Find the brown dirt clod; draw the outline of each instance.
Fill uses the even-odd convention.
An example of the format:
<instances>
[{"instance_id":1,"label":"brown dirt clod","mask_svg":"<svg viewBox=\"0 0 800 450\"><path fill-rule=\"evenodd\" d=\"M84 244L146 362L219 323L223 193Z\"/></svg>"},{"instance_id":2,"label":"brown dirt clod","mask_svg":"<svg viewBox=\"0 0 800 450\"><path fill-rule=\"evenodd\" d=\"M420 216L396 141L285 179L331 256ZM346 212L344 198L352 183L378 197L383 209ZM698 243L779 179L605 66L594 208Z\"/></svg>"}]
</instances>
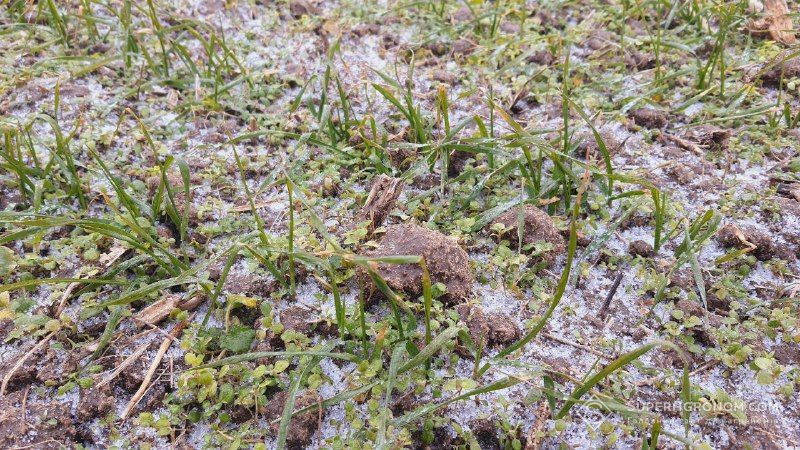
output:
<instances>
[{"instance_id":1,"label":"brown dirt clod","mask_svg":"<svg viewBox=\"0 0 800 450\"><path fill-rule=\"evenodd\" d=\"M629 248L629 253L633 256L639 256L647 258L655 255L653 246L646 242L641 240L637 240L630 243Z\"/></svg>"},{"instance_id":2,"label":"brown dirt clod","mask_svg":"<svg viewBox=\"0 0 800 450\"><path fill-rule=\"evenodd\" d=\"M456 310L461 318L466 324L471 338L476 346L480 346L482 342L486 346L509 344L517 340L521 335L521 331L512 318L505 314L501 313L486 313L480 307L463 304L457 306Z\"/></svg>"},{"instance_id":3,"label":"brown dirt clod","mask_svg":"<svg viewBox=\"0 0 800 450\"><path fill-rule=\"evenodd\" d=\"M587 157L596 160L602 160L603 156L593 133L589 132L581 134L578 138L580 141L576 150L577 156L582 158ZM608 151L612 155L616 153L622 148L623 144L611 133L603 131L599 131L600 136Z\"/></svg>"},{"instance_id":4,"label":"brown dirt clod","mask_svg":"<svg viewBox=\"0 0 800 450\"><path fill-rule=\"evenodd\" d=\"M452 46L452 50L455 55L467 56L472 53L475 49L476 45L470 40L465 38L461 38L453 42Z\"/></svg>"},{"instance_id":5,"label":"brown dirt clod","mask_svg":"<svg viewBox=\"0 0 800 450\"><path fill-rule=\"evenodd\" d=\"M775 347L774 352L775 359L781 364L788 365L800 365L800 346L789 342L788 343L784 343Z\"/></svg>"},{"instance_id":6,"label":"brown dirt clod","mask_svg":"<svg viewBox=\"0 0 800 450\"><path fill-rule=\"evenodd\" d=\"M749 226L745 226L739 227L732 224L727 224L718 230L717 235L717 239L723 246L744 249L754 246L752 253L759 260L766 261L772 258L777 258L791 261L796 258L791 249L781 245L778 245L768 233Z\"/></svg>"},{"instance_id":7,"label":"brown dirt clod","mask_svg":"<svg viewBox=\"0 0 800 450\"><path fill-rule=\"evenodd\" d=\"M494 420L490 418L474 419L468 424L473 435L478 442L481 448L502 448L501 444L497 436L498 427L494 424Z\"/></svg>"},{"instance_id":8,"label":"brown dirt clod","mask_svg":"<svg viewBox=\"0 0 800 450\"><path fill-rule=\"evenodd\" d=\"M636 51L631 51L633 52L626 53L623 59L623 61L628 69L645 70L653 69L655 60L651 55L642 52Z\"/></svg>"},{"instance_id":9,"label":"brown dirt clod","mask_svg":"<svg viewBox=\"0 0 800 450\"><path fill-rule=\"evenodd\" d=\"M387 150L388 157L394 167L400 170L405 170L409 168L417 156L416 149L405 147L389 147Z\"/></svg>"},{"instance_id":10,"label":"brown dirt clod","mask_svg":"<svg viewBox=\"0 0 800 450\"><path fill-rule=\"evenodd\" d=\"M7 387L7 392L12 392L23 388L36 380L37 376L37 366L34 364L24 364L15 371L9 380ZM17 362L17 358L9 358L0 368L0 378L4 378ZM32 354L30 360L41 360L43 353L41 350ZM21 353L18 357L22 357Z\"/></svg>"},{"instance_id":11,"label":"brown dirt clod","mask_svg":"<svg viewBox=\"0 0 800 450\"><path fill-rule=\"evenodd\" d=\"M545 66L550 66L555 60L555 58L551 52L547 50L536 50L526 57L526 62L540 65Z\"/></svg>"},{"instance_id":12,"label":"brown dirt clod","mask_svg":"<svg viewBox=\"0 0 800 450\"><path fill-rule=\"evenodd\" d=\"M309 333L320 321L317 313L309 309L297 306L292 306L284 310L279 313L280 322L284 327L284 329L299 332L305 334Z\"/></svg>"},{"instance_id":13,"label":"brown dirt clod","mask_svg":"<svg viewBox=\"0 0 800 450\"><path fill-rule=\"evenodd\" d=\"M452 177L456 177L461 174L464 170L466 166L468 161L474 157L472 153L456 150L455 150L449 154L448 169L448 176Z\"/></svg>"},{"instance_id":14,"label":"brown dirt clod","mask_svg":"<svg viewBox=\"0 0 800 450\"><path fill-rule=\"evenodd\" d=\"M474 16L471 10L468 6L463 6L456 11L456 12L452 14L451 19L454 23L459 23L468 22L474 20Z\"/></svg>"},{"instance_id":15,"label":"brown dirt clod","mask_svg":"<svg viewBox=\"0 0 800 450\"><path fill-rule=\"evenodd\" d=\"M77 417L82 423L93 418L101 417L108 413L115 405L114 397L111 392L111 387L108 383L81 392L77 410Z\"/></svg>"},{"instance_id":16,"label":"brown dirt clod","mask_svg":"<svg viewBox=\"0 0 800 450\"><path fill-rule=\"evenodd\" d=\"M791 17L791 12L787 4L786 0L764 0L764 16L748 22L745 27L750 34L759 37L768 37L777 42L787 45L794 45L797 41Z\"/></svg>"},{"instance_id":17,"label":"brown dirt clod","mask_svg":"<svg viewBox=\"0 0 800 450\"><path fill-rule=\"evenodd\" d=\"M306 0L292 0L289 5L290 14L296 19L300 18L304 15L313 15L318 13L318 9L310 2Z\"/></svg>"},{"instance_id":18,"label":"brown dirt clod","mask_svg":"<svg viewBox=\"0 0 800 450\"><path fill-rule=\"evenodd\" d=\"M505 232L499 238L509 240L513 246L518 246L518 231L519 215L521 210L524 227L522 235L522 243L524 247L539 242L545 242L552 245L552 249L543 252L539 257L549 266L555 261L556 257L564 253L566 249L565 241L554 224L552 219L547 213L532 205L525 205L510 210L499 216L494 223L501 223L505 228Z\"/></svg>"},{"instance_id":19,"label":"brown dirt clod","mask_svg":"<svg viewBox=\"0 0 800 450\"><path fill-rule=\"evenodd\" d=\"M432 283L442 282L448 289L444 297L447 302L456 303L465 300L471 293L473 277L469 264L469 258L465 251L453 240L438 232L413 224L403 224L389 226L377 249L369 252L367 256L419 255L425 259ZM413 296L422 295L422 270L418 264L395 264L379 263L376 271L383 277L390 288L397 291L401 291Z\"/></svg>"},{"instance_id":20,"label":"brown dirt clod","mask_svg":"<svg viewBox=\"0 0 800 450\"><path fill-rule=\"evenodd\" d=\"M668 120L666 115L664 112L651 108L640 108L635 110L631 111L630 116L633 119L635 124L650 129L660 129L665 128L668 124Z\"/></svg>"}]
</instances>

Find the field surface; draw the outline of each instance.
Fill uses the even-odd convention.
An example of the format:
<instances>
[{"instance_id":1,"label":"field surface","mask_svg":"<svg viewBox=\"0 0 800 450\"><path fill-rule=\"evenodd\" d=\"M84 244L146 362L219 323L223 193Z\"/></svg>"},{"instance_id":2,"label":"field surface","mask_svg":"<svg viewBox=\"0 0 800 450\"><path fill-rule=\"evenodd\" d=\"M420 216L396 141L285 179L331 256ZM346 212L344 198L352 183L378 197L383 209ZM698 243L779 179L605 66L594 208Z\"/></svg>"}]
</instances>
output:
<instances>
[{"instance_id":1,"label":"field surface","mask_svg":"<svg viewBox=\"0 0 800 450\"><path fill-rule=\"evenodd\" d=\"M299 0L11 0L0 3L0 448L348 448L510 449L615 448L779 449L800 447L800 52L794 28L798 1L518 0L411 1Z\"/></svg>"}]
</instances>

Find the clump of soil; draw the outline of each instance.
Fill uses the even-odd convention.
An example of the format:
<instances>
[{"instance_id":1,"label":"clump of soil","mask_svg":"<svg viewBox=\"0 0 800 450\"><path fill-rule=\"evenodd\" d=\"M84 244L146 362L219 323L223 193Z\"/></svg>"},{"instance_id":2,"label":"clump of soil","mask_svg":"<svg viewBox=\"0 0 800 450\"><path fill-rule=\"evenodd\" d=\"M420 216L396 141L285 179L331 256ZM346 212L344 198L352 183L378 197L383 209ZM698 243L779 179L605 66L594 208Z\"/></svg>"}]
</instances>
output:
<instances>
[{"instance_id":1,"label":"clump of soil","mask_svg":"<svg viewBox=\"0 0 800 450\"><path fill-rule=\"evenodd\" d=\"M786 198L793 199L795 203L800 202L800 183L781 183L777 185L776 192L779 195L785 196ZM787 205L793 205L790 201Z\"/></svg>"},{"instance_id":2,"label":"clump of soil","mask_svg":"<svg viewBox=\"0 0 800 450\"><path fill-rule=\"evenodd\" d=\"M403 191L404 186L401 180L384 175L380 175L375 178L368 196L362 208L359 213L359 221L370 220L370 229L372 230L381 226L393 208L398 198Z\"/></svg>"},{"instance_id":3,"label":"clump of soil","mask_svg":"<svg viewBox=\"0 0 800 450\"><path fill-rule=\"evenodd\" d=\"M312 3L307 0L292 0L289 4L290 15L291 14L293 18L298 19L305 15L311 15L318 14L318 10Z\"/></svg>"},{"instance_id":4,"label":"clump of soil","mask_svg":"<svg viewBox=\"0 0 800 450\"><path fill-rule=\"evenodd\" d=\"M797 258L788 247L776 244L771 236L765 232L749 226L745 226L739 227L732 224L725 224L717 233L717 239L723 246L744 249L754 247L751 253L757 258L762 261L766 261L772 258L778 258L791 261Z\"/></svg>"},{"instance_id":5,"label":"clump of soil","mask_svg":"<svg viewBox=\"0 0 800 450\"><path fill-rule=\"evenodd\" d=\"M78 404L77 417L81 422L85 422L93 418L105 416L113 408L115 404L109 383L101 386L82 391L80 395L80 399Z\"/></svg>"},{"instance_id":6,"label":"clump of soil","mask_svg":"<svg viewBox=\"0 0 800 450\"><path fill-rule=\"evenodd\" d=\"M710 289L718 280L704 272L703 277L703 282L706 287L706 295L708 310L728 312L731 308L730 302L734 299L729 296L721 296L716 295L713 289ZM683 268L670 275L670 282L669 286L678 288L687 293L698 293L698 287L691 269L687 268Z\"/></svg>"},{"instance_id":7,"label":"clump of soil","mask_svg":"<svg viewBox=\"0 0 800 450\"><path fill-rule=\"evenodd\" d=\"M661 129L666 127L668 123L667 115L663 112L652 108L641 108L631 111L630 116L634 121L635 124L650 129Z\"/></svg>"},{"instance_id":8,"label":"clump of soil","mask_svg":"<svg viewBox=\"0 0 800 450\"><path fill-rule=\"evenodd\" d=\"M578 138L580 142L577 147L576 152L577 156L583 158L585 157L590 159L601 160L603 157L593 133L587 132L580 135ZM612 134L604 131L598 131L608 151L611 155L616 153L621 149L623 144Z\"/></svg>"},{"instance_id":9,"label":"clump of soil","mask_svg":"<svg viewBox=\"0 0 800 450\"><path fill-rule=\"evenodd\" d=\"M517 340L521 335L521 331L512 318L505 314L501 313L486 313L480 307L463 304L456 307L456 310L461 318L466 324L471 338L476 347L482 345L489 346L509 344Z\"/></svg>"},{"instance_id":10,"label":"clump of soil","mask_svg":"<svg viewBox=\"0 0 800 450\"><path fill-rule=\"evenodd\" d=\"M368 253L369 256L419 255L425 259L432 283L443 283L447 289L444 299L451 303L462 301L470 295L473 282L468 255L455 241L440 233L414 224L402 224L388 227L385 235L381 241L378 248ZM412 296L422 295L422 284L423 272L418 264L395 264L379 263L376 270L385 280L391 289L404 292Z\"/></svg>"},{"instance_id":11,"label":"clump of soil","mask_svg":"<svg viewBox=\"0 0 800 450\"><path fill-rule=\"evenodd\" d=\"M628 252L633 256L639 256L647 258L655 255L655 252L653 246L646 242L641 240L637 240L630 243Z\"/></svg>"},{"instance_id":12,"label":"clump of soil","mask_svg":"<svg viewBox=\"0 0 800 450\"><path fill-rule=\"evenodd\" d=\"M472 12L468 6L463 6L452 14L451 19L453 23L461 23L468 22L474 20L474 16Z\"/></svg>"},{"instance_id":13,"label":"clump of soil","mask_svg":"<svg viewBox=\"0 0 800 450\"><path fill-rule=\"evenodd\" d=\"M42 382L46 382L50 381L61 382L71 373L77 369L77 362L74 356L68 352L63 351L50 348L42 356L38 365L37 378Z\"/></svg>"},{"instance_id":14,"label":"clump of soil","mask_svg":"<svg viewBox=\"0 0 800 450\"><path fill-rule=\"evenodd\" d=\"M317 430L321 420L325 413L325 409L322 409L322 415L317 411L311 411L292 417L288 429L286 444L288 449L300 449L307 448ZM288 395L287 391L282 391L274 395L265 406L264 411L264 417L271 422L281 417ZM295 404L295 410L309 406L318 402L318 397L310 392L301 393L296 399ZM275 422L270 425L271 432L277 434L279 428L279 422Z\"/></svg>"},{"instance_id":15,"label":"clump of soil","mask_svg":"<svg viewBox=\"0 0 800 450\"><path fill-rule=\"evenodd\" d=\"M655 59L650 55L646 53L633 50L635 51L625 53L623 60L624 64L630 69L643 70L648 70L654 68Z\"/></svg>"},{"instance_id":16,"label":"clump of soil","mask_svg":"<svg viewBox=\"0 0 800 450\"><path fill-rule=\"evenodd\" d=\"M763 3L759 2L754 2L750 3L750 10L756 12L763 12L762 16L748 20L744 28L749 33L754 36L762 38L769 38L784 45L791 46L797 43L797 39L794 32L791 16L791 12L785 0L765 0Z\"/></svg>"},{"instance_id":17,"label":"clump of soil","mask_svg":"<svg viewBox=\"0 0 800 450\"><path fill-rule=\"evenodd\" d=\"M793 365L800 365L800 346L797 345L790 342L784 342L774 348L775 359L780 363L786 365L792 364Z\"/></svg>"},{"instance_id":18,"label":"clump of soil","mask_svg":"<svg viewBox=\"0 0 800 450\"><path fill-rule=\"evenodd\" d=\"M307 334L313 330L318 329L322 327L321 331L328 332L327 327L323 327L326 324L320 318L318 313L310 309L298 306L293 306L280 311L280 322L284 327L285 330L290 330L305 334Z\"/></svg>"},{"instance_id":19,"label":"clump of soil","mask_svg":"<svg viewBox=\"0 0 800 450\"><path fill-rule=\"evenodd\" d=\"M680 163L672 166L665 169L664 168L665 172L669 177L678 182L685 185L689 185L698 180L698 174L687 164Z\"/></svg>"},{"instance_id":20,"label":"clump of soil","mask_svg":"<svg viewBox=\"0 0 800 450\"><path fill-rule=\"evenodd\" d=\"M24 364L15 371L9 379L7 386L7 392L12 392L23 388L36 380L38 371L35 364ZM0 378L5 378L10 370L13 368L16 363L16 358L9 358L0 368ZM39 351L32 354L30 358L32 360L42 358L43 352Z\"/></svg>"},{"instance_id":21,"label":"clump of soil","mask_svg":"<svg viewBox=\"0 0 800 450\"><path fill-rule=\"evenodd\" d=\"M455 56L456 55L466 56L470 54L475 50L476 46L472 41L466 38L462 38L453 42L452 46L452 50Z\"/></svg>"},{"instance_id":22,"label":"clump of soil","mask_svg":"<svg viewBox=\"0 0 800 450\"><path fill-rule=\"evenodd\" d=\"M251 273L236 272L229 274L225 282L225 287L230 293L250 296L254 295L258 296L267 297L276 290L276 282L272 279L267 278ZM219 277L214 277L216 268L212 268L212 279L218 279Z\"/></svg>"},{"instance_id":23,"label":"clump of soil","mask_svg":"<svg viewBox=\"0 0 800 450\"><path fill-rule=\"evenodd\" d=\"M497 235L497 239L508 239L513 246L519 249L518 228L521 212L523 225L522 242L523 247L543 242L549 244L551 248L542 252L538 257L548 266L552 265L556 258L565 252L566 248L565 241L554 224L552 219L548 214L532 205L526 205L508 210L496 219L493 224L503 224L503 231Z\"/></svg>"},{"instance_id":24,"label":"clump of soil","mask_svg":"<svg viewBox=\"0 0 800 450\"><path fill-rule=\"evenodd\" d=\"M652 219L648 216L643 214L638 213L634 213L629 217L621 222L619 226L619 230L628 230L635 227L648 227Z\"/></svg>"},{"instance_id":25,"label":"clump of soil","mask_svg":"<svg viewBox=\"0 0 800 450\"><path fill-rule=\"evenodd\" d=\"M603 50L609 48L615 41L616 36L612 33L606 30L600 29L592 32L590 36L586 39L585 44L588 48L594 51Z\"/></svg>"},{"instance_id":26,"label":"clump of soil","mask_svg":"<svg viewBox=\"0 0 800 450\"><path fill-rule=\"evenodd\" d=\"M441 184L441 176L437 174L429 173L425 174L419 175L413 179L412 186L417 189L428 190L436 187Z\"/></svg>"},{"instance_id":27,"label":"clump of soil","mask_svg":"<svg viewBox=\"0 0 800 450\"><path fill-rule=\"evenodd\" d=\"M549 66L554 63L555 58L551 52L547 50L537 50L532 53L526 58L526 62L531 63L538 64L544 66Z\"/></svg>"},{"instance_id":28,"label":"clump of soil","mask_svg":"<svg viewBox=\"0 0 800 450\"><path fill-rule=\"evenodd\" d=\"M443 55L447 53L447 44L440 42L432 42L427 44L424 48L428 49L433 55L438 57Z\"/></svg>"},{"instance_id":29,"label":"clump of soil","mask_svg":"<svg viewBox=\"0 0 800 450\"><path fill-rule=\"evenodd\" d=\"M449 85L454 85L459 81L457 77L452 73L445 70L437 70L432 73L431 78L435 81Z\"/></svg>"}]
</instances>

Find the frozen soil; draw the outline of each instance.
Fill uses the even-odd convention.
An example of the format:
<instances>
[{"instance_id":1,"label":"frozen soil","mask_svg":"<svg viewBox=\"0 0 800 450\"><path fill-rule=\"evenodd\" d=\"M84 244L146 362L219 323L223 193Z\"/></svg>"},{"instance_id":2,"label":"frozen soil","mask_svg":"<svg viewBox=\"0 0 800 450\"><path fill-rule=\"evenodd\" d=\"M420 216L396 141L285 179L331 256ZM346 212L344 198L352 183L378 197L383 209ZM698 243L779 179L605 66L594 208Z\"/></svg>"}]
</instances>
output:
<instances>
[{"instance_id":1,"label":"frozen soil","mask_svg":"<svg viewBox=\"0 0 800 450\"><path fill-rule=\"evenodd\" d=\"M672 10L623 2L482 2L230 1L117 2L83 1L0 5L0 149L0 446L10 448L105 447L412 448L641 448L660 423L659 448L787 448L800 446L800 75L796 51L744 32L745 20L761 17L760 3L721 6L705 1L680 3ZM572 400L569 394L621 360L622 364ZM428 361L405 368L428 345L435 349ZM681 397L700 409L682 415ZM296 416L281 420L292 400ZM425 257L425 273L413 256Z\"/></svg>"}]
</instances>

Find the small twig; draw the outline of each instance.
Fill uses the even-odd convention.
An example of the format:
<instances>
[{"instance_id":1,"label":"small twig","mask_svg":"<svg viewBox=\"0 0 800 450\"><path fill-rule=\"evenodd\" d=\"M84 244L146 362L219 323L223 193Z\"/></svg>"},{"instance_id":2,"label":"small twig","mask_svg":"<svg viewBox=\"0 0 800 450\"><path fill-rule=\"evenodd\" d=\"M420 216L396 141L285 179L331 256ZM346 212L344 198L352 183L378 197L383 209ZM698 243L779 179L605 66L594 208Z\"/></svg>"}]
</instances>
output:
<instances>
[{"instance_id":1,"label":"small twig","mask_svg":"<svg viewBox=\"0 0 800 450\"><path fill-rule=\"evenodd\" d=\"M605 359L612 360L617 357L614 355L608 355L600 351L590 347L580 344L576 343L552 334L547 332L543 332L542 335L546 338L560 343L566 345L573 347L577 349L585 351L594 355Z\"/></svg>"},{"instance_id":2,"label":"small twig","mask_svg":"<svg viewBox=\"0 0 800 450\"><path fill-rule=\"evenodd\" d=\"M713 359L705 363L690 373L691 377L701 372L709 369L712 368L718 364L718 361Z\"/></svg>"},{"instance_id":3,"label":"small twig","mask_svg":"<svg viewBox=\"0 0 800 450\"><path fill-rule=\"evenodd\" d=\"M150 366L140 387L128 403L120 418L124 422L144 395L147 390L152 379L162 360L164 355L171 345L173 341L184 328L189 324L190 320L178 323L172 330L167 338L163 341Z\"/></svg>"},{"instance_id":4,"label":"small twig","mask_svg":"<svg viewBox=\"0 0 800 450\"><path fill-rule=\"evenodd\" d=\"M648 386L654 383L660 379L664 378L668 375L663 375L659 376L655 376L639 380L634 383L636 387ZM703 364L690 373L690 376L694 376L717 365L718 361L712 360Z\"/></svg>"},{"instance_id":5,"label":"small twig","mask_svg":"<svg viewBox=\"0 0 800 450\"><path fill-rule=\"evenodd\" d=\"M22 415L23 429L27 430L27 400L29 392L31 386L30 385L26 387L23 397L22 406Z\"/></svg>"},{"instance_id":6,"label":"small twig","mask_svg":"<svg viewBox=\"0 0 800 450\"><path fill-rule=\"evenodd\" d=\"M704 153L702 148L696 144L688 140L681 138L677 136L666 133L662 133L661 137L662 136L667 140L671 141L676 144L683 149L691 151L696 154L703 155Z\"/></svg>"},{"instance_id":7,"label":"small twig","mask_svg":"<svg viewBox=\"0 0 800 450\"><path fill-rule=\"evenodd\" d=\"M151 304L131 317L139 327L148 327L158 328L156 325L165 319L173 310L178 309L185 311L189 311L194 309L201 304L203 299L199 295L195 295L187 299L181 299L176 295L165 295L155 302Z\"/></svg>"},{"instance_id":8,"label":"small twig","mask_svg":"<svg viewBox=\"0 0 800 450\"><path fill-rule=\"evenodd\" d=\"M129 366L143 354L149 346L150 344L149 342L142 345L136 349L127 357L123 361L110 375L97 384L97 387L99 387L109 383L124 370Z\"/></svg>"},{"instance_id":9,"label":"small twig","mask_svg":"<svg viewBox=\"0 0 800 450\"><path fill-rule=\"evenodd\" d=\"M623 272L619 272L615 278L613 283L600 309L599 313L600 319L604 318L606 314L612 300L619 286L623 276Z\"/></svg>"},{"instance_id":10,"label":"small twig","mask_svg":"<svg viewBox=\"0 0 800 450\"><path fill-rule=\"evenodd\" d=\"M60 300L58 305L55 310L53 314L55 318L58 318L66 305L66 303L71 296L74 291L81 284L77 282L73 282L68 285Z\"/></svg>"},{"instance_id":11,"label":"small twig","mask_svg":"<svg viewBox=\"0 0 800 450\"><path fill-rule=\"evenodd\" d=\"M5 375L0 386L0 396L6 395L5 394L7 386L13 376L23 365L31 355L37 352L47 344L51 338L55 335L56 331L53 331L45 337L21 357L17 361L11 369Z\"/></svg>"}]
</instances>

